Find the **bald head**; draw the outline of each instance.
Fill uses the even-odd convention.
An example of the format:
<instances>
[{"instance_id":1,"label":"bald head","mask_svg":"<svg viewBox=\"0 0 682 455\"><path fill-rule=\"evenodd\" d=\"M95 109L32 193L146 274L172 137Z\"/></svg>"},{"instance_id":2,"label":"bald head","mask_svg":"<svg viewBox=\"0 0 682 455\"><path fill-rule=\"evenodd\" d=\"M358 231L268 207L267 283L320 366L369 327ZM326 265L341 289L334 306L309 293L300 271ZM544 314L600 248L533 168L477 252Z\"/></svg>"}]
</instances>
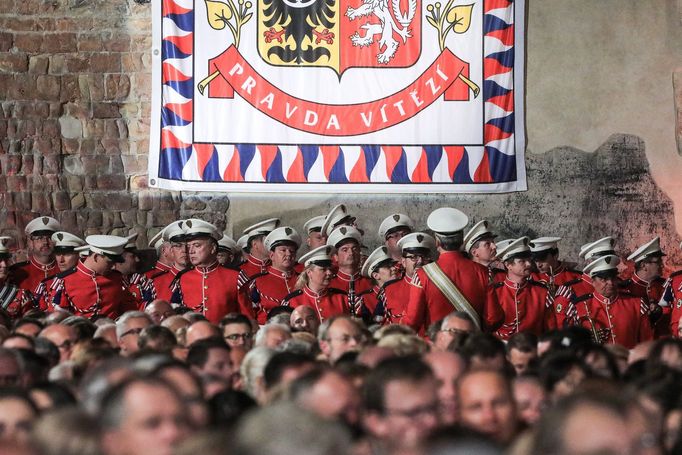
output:
<instances>
[{"instance_id":1,"label":"bald head","mask_svg":"<svg viewBox=\"0 0 682 455\"><path fill-rule=\"evenodd\" d=\"M151 302L144 310L146 314L148 314L155 324L159 325L163 321L169 317L174 315L173 310L169 302L164 300L158 299Z\"/></svg>"},{"instance_id":2,"label":"bald head","mask_svg":"<svg viewBox=\"0 0 682 455\"><path fill-rule=\"evenodd\" d=\"M186 319L180 315L173 315L163 320L160 325L169 329L174 332L181 328L185 328L189 326L190 322Z\"/></svg>"},{"instance_id":3,"label":"bald head","mask_svg":"<svg viewBox=\"0 0 682 455\"><path fill-rule=\"evenodd\" d=\"M190 326L187 330L186 339L186 345L190 346L197 341L210 338L216 337L221 338L221 334L219 328L207 321L197 321Z\"/></svg>"},{"instance_id":4,"label":"bald head","mask_svg":"<svg viewBox=\"0 0 682 455\"><path fill-rule=\"evenodd\" d=\"M316 336L320 325L320 321L317 313L311 306L303 305L294 309L290 316L290 324L293 329L300 332L306 332L311 333Z\"/></svg>"}]
</instances>

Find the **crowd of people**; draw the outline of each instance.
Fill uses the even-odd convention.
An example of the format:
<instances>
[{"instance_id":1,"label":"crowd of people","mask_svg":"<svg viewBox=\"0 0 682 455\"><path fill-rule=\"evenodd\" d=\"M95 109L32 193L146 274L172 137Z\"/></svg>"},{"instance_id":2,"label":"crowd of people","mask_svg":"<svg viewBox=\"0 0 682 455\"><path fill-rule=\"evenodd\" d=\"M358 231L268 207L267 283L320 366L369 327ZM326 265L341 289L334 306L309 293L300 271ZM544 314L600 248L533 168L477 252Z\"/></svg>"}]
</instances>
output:
<instances>
[{"instance_id":1,"label":"crowd of people","mask_svg":"<svg viewBox=\"0 0 682 455\"><path fill-rule=\"evenodd\" d=\"M677 332L682 300L682 273L662 278L664 254L656 237L621 259L612 237L586 243L579 252L585 266L560 259L557 237L497 239L485 219L468 228L468 216L449 206L432 211L421 231L406 214L390 214L377 229L384 244L366 251L361 226L342 204L304 224L302 233L272 218L248 227L236 242L202 219L179 220L160 230L149 242L159 259L151 270L141 270L136 236L90 235L84 239L61 229L57 220L45 215L26 224L27 261L13 264L12 238L0 236L0 453L40 455L229 454L499 454L682 454L682 343Z\"/></svg>"}]
</instances>

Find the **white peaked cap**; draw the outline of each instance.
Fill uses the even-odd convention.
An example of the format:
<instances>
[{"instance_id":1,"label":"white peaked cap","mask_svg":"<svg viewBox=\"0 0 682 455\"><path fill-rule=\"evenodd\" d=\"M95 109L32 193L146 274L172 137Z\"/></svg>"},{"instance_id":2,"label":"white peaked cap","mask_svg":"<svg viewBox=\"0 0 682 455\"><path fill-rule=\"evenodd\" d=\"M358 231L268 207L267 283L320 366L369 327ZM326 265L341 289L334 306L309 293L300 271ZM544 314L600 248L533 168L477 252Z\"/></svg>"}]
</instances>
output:
<instances>
[{"instance_id":1,"label":"white peaked cap","mask_svg":"<svg viewBox=\"0 0 682 455\"><path fill-rule=\"evenodd\" d=\"M184 221L184 230L185 234L188 238L195 237L208 236L218 241L222 238L223 234L212 224L203 220L199 219L189 219Z\"/></svg>"},{"instance_id":2,"label":"white peaked cap","mask_svg":"<svg viewBox=\"0 0 682 455\"><path fill-rule=\"evenodd\" d=\"M25 228L25 232L28 236L36 232L45 231L56 232L61 230L61 227L58 221L54 218L47 216L43 216L34 219L27 224Z\"/></svg>"},{"instance_id":3,"label":"white peaked cap","mask_svg":"<svg viewBox=\"0 0 682 455\"><path fill-rule=\"evenodd\" d=\"M627 259L633 261L637 263L649 257L658 257L665 256L660 247L660 237L656 237L640 247L630 255Z\"/></svg>"},{"instance_id":4,"label":"white peaked cap","mask_svg":"<svg viewBox=\"0 0 682 455\"><path fill-rule=\"evenodd\" d=\"M71 249L85 245L85 241L79 237L75 235L68 232L62 231L57 232L53 233L51 238L55 245L55 248L67 249Z\"/></svg>"},{"instance_id":5,"label":"white peaked cap","mask_svg":"<svg viewBox=\"0 0 682 455\"><path fill-rule=\"evenodd\" d=\"M12 239L11 237L5 236L0 236L0 258L6 258L10 256L9 244L11 243Z\"/></svg>"},{"instance_id":6,"label":"white peaked cap","mask_svg":"<svg viewBox=\"0 0 682 455\"><path fill-rule=\"evenodd\" d=\"M397 245L400 250L403 251L411 249L424 249L428 250L432 252L436 249L436 245L435 240L431 235L421 232L414 232L402 237L398 242Z\"/></svg>"},{"instance_id":7,"label":"white peaked cap","mask_svg":"<svg viewBox=\"0 0 682 455\"><path fill-rule=\"evenodd\" d=\"M618 256L614 255L606 255L598 258L591 262L584 268L583 272L591 277L593 277L599 273L608 271L617 270L618 265L620 264L620 260Z\"/></svg>"},{"instance_id":8,"label":"white peaked cap","mask_svg":"<svg viewBox=\"0 0 682 455\"><path fill-rule=\"evenodd\" d=\"M539 237L541 238L534 239L530 241L530 249L532 253L540 252L552 249L558 248L558 242L562 239L559 237Z\"/></svg>"},{"instance_id":9,"label":"white peaked cap","mask_svg":"<svg viewBox=\"0 0 682 455\"><path fill-rule=\"evenodd\" d=\"M383 220L379 227L378 234L381 239L385 239L388 234L395 229L403 227L409 229L410 231L414 229L414 224L410 217L404 214L399 213L395 213L390 215Z\"/></svg>"},{"instance_id":10,"label":"white peaked cap","mask_svg":"<svg viewBox=\"0 0 682 455\"><path fill-rule=\"evenodd\" d=\"M299 259L299 263L302 263L305 267L313 263L323 263L326 265L331 265L331 253L333 248L328 245L322 245L310 251L304 255Z\"/></svg>"},{"instance_id":11,"label":"white peaked cap","mask_svg":"<svg viewBox=\"0 0 682 455\"><path fill-rule=\"evenodd\" d=\"M579 257L589 260L596 255L610 251L614 251L615 244L615 240L611 236L607 236L594 242L586 244L582 246L579 253Z\"/></svg>"},{"instance_id":12,"label":"white peaked cap","mask_svg":"<svg viewBox=\"0 0 682 455\"><path fill-rule=\"evenodd\" d=\"M125 249L136 249L137 247L136 241L138 236L138 232L132 232L126 237L128 241L125 246Z\"/></svg>"},{"instance_id":13,"label":"white peaked cap","mask_svg":"<svg viewBox=\"0 0 682 455\"><path fill-rule=\"evenodd\" d=\"M303 227L304 231L308 234L314 230L317 229L321 230L325 220L325 215L320 215L314 217L310 219L305 223Z\"/></svg>"},{"instance_id":14,"label":"white peaked cap","mask_svg":"<svg viewBox=\"0 0 682 455\"><path fill-rule=\"evenodd\" d=\"M331 210L326 216L321 228L321 232L325 234L329 236L334 229L335 225L344 219L350 216L345 205L343 204L339 204L331 209Z\"/></svg>"},{"instance_id":15,"label":"white peaked cap","mask_svg":"<svg viewBox=\"0 0 682 455\"><path fill-rule=\"evenodd\" d=\"M485 236L490 237L496 237L492 232L489 227L489 222L486 220L481 220L474 225L464 236L464 249L467 253L473 247L474 243Z\"/></svg>"},{"instance_id":16,"label":"white peaked cap","mask_svg":"<svg viewBox=\"0 0 682 455\"><path fill-rule=\"evenodd\" d=\"M509 241L509 243L505 243L501 248L498 246L497 256L500 260L505 261L511 258L516 255L523 253L530 252L529 238L524 236L520 238Z\"/></svg>"},{"instance_id":17,"label":"white peaked cap","mask_svg":"<svg viewBox=\"0 0 682 455\"><path fill-rule=\"evenodd\" d=\"M236 242L238 247L242 250L243 250L247 247L248 243L249 236L248 234L244 234Z\"/></svg>"},{"instance_id":18,"label":"white peaked cap","mask_svg":"<svg viewBox=\"0 0 682 455\"><path fill-rule=\"evenodd\" d=\"M334 247L336 247L343 241L349 239L355 240L360 245L362 245L362 236L360 232L355 228L351 226L339 226L329 235L327 241L327 245Z\"/></svg>"},{"instance_id":19,"label":"white peaked cap","mask_svg":"<svg viewBox=\"0 0 682 455\"><path fill-rule=\"evenodd\" d=\"M275 248L279 244L283 242L287 242L295 244L297 250L300 246L301 242L301 237L293 227L285 226L276 229L269 233L264 240L264 247L269 251Z\"/></svg>"},{"instance_id":20,"label":"white peaked cap","mask_svg":"<svg viewBox=\"0 0 682 455\"><path fill-rule=\"evenodd\" d=\"M182 241L184 240L185 232L184 224L185 220L179 220L172 223L165 227L162 231L163 232L162 237L164 241Z\"/></svg>"},{"instance_id":21,"label":"white peaked cap","mask_svg":"<svg viewBox=\"0 0 682 455\"><path fill-rule=\"evenodd\" d=\"M125 246L128 242L128 238L110 235L89 235L85 240L87 245L74 249L77 251L88 250L92 253L108 256L114 260L120 262L122 261L122 256Z\"/></svg>"},{"instance_id":22,"label":"white peaked cap","mask_svg":"<svg viewBox=\"0 0 682 455\"><path fill-rule=\"evenodd\" d=\"M368 257L363 266L361 271L362 275L366 276L371 278L371 275L375 270L378 266L385 262L387 266L395 264L395 260L393 260L388 254L388 250L384 245L375 249Z\"/></svg>"},{"instance_id":23,"label":"white peaked cap","mask_svg":"<svg viewBox=\"0 0 682 455\"><path fill-rule=\"evenodd\" d=\"M463 230L466 226L468 222L468 216L461 211L457 209L449 207L444 207L435 210L427 217L427 226L433 231L442 235L449 235Z\"/></svg>"},{"instance_id":24,"label":"white peaked cap","mask_svg":"<svg viewBox=\"0 0 682 455\"><path fill-rule=\"evenodd\" d=\"M280 218L271 218L259 222L244 229L243 234L248 234L249 238L260 235L266 235L275 229L280 225Z\"/></svg>"},{"instance_id":25,"label":"white peaked cap","mask_svg":"<svg viewBox=\"0 0 682 455\"><path fill-rule=\"evenodd\" d=\"M240 248L239 247L237 243L230 237L224 234L223 234L222 238L218 241L218 245L219 249L225 249L229 250L234 253L238 252Z\"/></svg>"}]
</instances>

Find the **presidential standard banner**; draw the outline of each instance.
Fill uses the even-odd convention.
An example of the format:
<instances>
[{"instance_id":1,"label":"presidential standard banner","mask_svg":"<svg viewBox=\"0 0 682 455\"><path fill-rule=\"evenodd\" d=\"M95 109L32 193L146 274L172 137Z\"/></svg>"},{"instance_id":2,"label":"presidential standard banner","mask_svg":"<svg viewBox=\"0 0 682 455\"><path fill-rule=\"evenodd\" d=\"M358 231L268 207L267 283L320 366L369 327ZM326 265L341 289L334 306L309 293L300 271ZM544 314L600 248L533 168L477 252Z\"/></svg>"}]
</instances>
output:
<instances>
[{"instance_id":1,"label":"presidential standard banner","mask_svg":"<svg viewBox=\"0 0 682 455\"><path fill-rule=\"evenodd\" d=\"M524 84L524 1L505 0L153 0L153 82L149 172L149 186L174 190L300 192L501 192L525 190L523 90Z\"/></svg>"}]
</instances>

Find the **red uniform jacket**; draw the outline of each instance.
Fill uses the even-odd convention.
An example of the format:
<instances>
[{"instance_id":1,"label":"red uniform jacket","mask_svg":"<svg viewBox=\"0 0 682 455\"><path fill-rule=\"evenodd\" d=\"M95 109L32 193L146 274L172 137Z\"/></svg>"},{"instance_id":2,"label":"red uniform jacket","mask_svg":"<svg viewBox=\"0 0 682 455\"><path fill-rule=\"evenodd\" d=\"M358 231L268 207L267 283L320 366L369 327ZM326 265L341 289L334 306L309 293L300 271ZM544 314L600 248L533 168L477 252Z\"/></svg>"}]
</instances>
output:
<instances>
[{"instance_id":1,"label":"red uniform jacket","mask_svg":"<svg viewBox=\"0 0 682 455\"><path fill-rule=\"evenodd\" d=\"M659 304L666 306L663 308L670 312L670 321L669 323L670 331L673 337L678 337L678 327L680 318L682 315L682 271L677 271L672 274L665 284L663 294Z\"/></svg>"},{"instance_id":2,"label":"red uniform jacket","mask_svg":"<svg viewBox=\"0 0 682 455\"><path fill-rule=\"evenodd\" d=\"M239 274L236 270L225 268L216 262L211 266L204 268L192 268L178 274L173 285L174 290L171 303L184 306L193 311L204 314L211 323L217 324L227 313L240 312L250 316L250 308L241 309L238 296L237 281Z\"/></svg>"},{"instance_id":3,"label":"red uniform jacket","mask_svg":"<svg viewBox=\"0 0 682 455\"><path fill-rule=\"evenodd\" d=\"M173 267L166 271L160 271L152 275L151 279L154 285L156 296L156 298L168 301L170 302L173 293L172 284L176 277L182 270Z\"/></svg>"},{"instance_id":4,"label":"red uniform jacket","mask_svg":"<svg viewBox=\"0 0 682 455\"><path fill-rule=\"evenodd\" d=\"M115 319L126 311L137 309L132 297L126 288L124 277L118 271L112 271L105 275L96 274L80 261L75 268L56 275L49 292L52 296L51 309L61 308L71 312L75 315L90 318L97 316L103 316Z\"/></svg>"},{"instance_id":5,"label":"red uniform jacket","mask_svg":"<svg viewBox=\"0 0 682 455\"><path fill-rule=\"evenodd\" d=\"M605 342L609 344L619 344L630 349L639 343L653 339L653 333L648 318L648 305L642 299L621 294L614 299L610 300L594 291L575 300L576 322L583 327L591 331L593 323L596 330L605 329ZM592 320L592 325L588 317Z\"/></svg>"},{"instance_id":6,"label":"red uniform jacket","mask_svg":"<svg viewBox=\"0 0 682 455\"><path fill-rule=\"evenodd\" d=\"M245 291L240 295L246 298L249 302L242 304L251 308L261 326L267 322L267 313L276 306L280 306L285 297L295 291L295 285L299 275L295 272L286 273L269 266L265 273L254 276L244 287Z\"/></svg>"},{"instance_id":7,"label":"red uniform jacket","mask_svg":"<svg viewBox=\"0 0 682 455\"><path fill-rule=\"evenodd\" d=\"M245 262L239 266L240 271L239 282L239 288L241 289L250 279L256 275L265 273L267 272L267 268L270 264L270 261L268 260L263 261L249 254L246 257L246 262Z\"/></svg>"},{"instance_id":8,"label":"red uniform jacket","mask_svg":"<svg viewBox=\"0 0 682 455\"><path fill-rule=\"evenodd\" d=\"M157 296L153 281L143 274L138 273L134 273L125 279L127 280L128 290L134 299L138 309L143 312L147 305L157 298Z\"/></svg>"},{"instance_id":9,"label":"red uniform jacket","mask_svg":"<svg viewBox=\"0 0 682 455\"><path fill-rule=\"evenodd\" d=\"M347 299L350 304L354 305L355 315L360 316L361 308L361 303L359 297L361 293L370 289L373 287L372 280L357 273L353 275L337 270L334 277L333 276L328 287L343 291L347 294ZM353 294L350 292L352 282L353 284Z\"/></svg>"},{"instance_id":10,"label":"red uniform jacket","mask_svg":"<svg viewBox=\"0 0 682 455\"><path fill-rule=\"evenodd\" d=\"M23 317L28 311L37 307L37 305L32 294L28 291L20 288L16 285L10 282L6 282L0 285L0 308L7 312L10 317L14 320Z\"/></svg>"},{"instance_id":11,"label":"red uniform jacket","mask_svg":"<svg viewBox=\"0 0 682 455\"><path fill-rule=\"evenodd\" d=\"M553 298L544 284L529 279L518 285L506 278L503 283L495 283L494 287L498 300L504 311L505 317L503 325L497 330L496 335L503 340L507 340L516 333L523 332L528 332L539 336L546 331L556 328L556 320L554 315Z\"/></svg>"},{"instance_id":12,"label":"red uniform jacket","mask_svg":"<svg viewBox=\"0 0 682 455\"><path fill-rule=\"evenodd\" d=\"M172 269L173 267L174 266L164 264L164 263L157 261L152 269L148 270L144 274L147 278L152 279L161 272L167 271Z\"/></svg>"},{"instance_id":13,"label":"red uniform jacket","mask_svg":"<svg viewBox=\"0 0 682 455\"><path fill-rule=\"evenodd\" d=\"M375 286L368 290L362 292L360 296L362 303L362 309L363 319L384 325L401 323L406 311L409 292L409 282L404 279L397 279L385 283L383 287Z\"/></svg>"},{"instance_id":14,"label":"red uniform jacket","mask_svg":"<svg viewBox=\"0 0 682 455\"><path fill-rule=\"evenodd\" d=\"M559 267L553 271L553 275L549 275L548 273L538 272L534 272L531 276L531 280L537 281L546 285L550 291L554 291L554 295L559 286L560 287L569 282L579 279L582 275L582 272L568 269L562 262Z\"/></svg>"},{"instance_id":15,"label":"red uniform jacket","mask_svg":"<svg viewBox=\"0 0 682 455\"><path fill-rule=\"evenodd\" d=\"M60 270L54 260L49 265L42 265L32 257L28 261L15 264L11 267L9 280L21 288L33 292L43 279L59 274Z\"/></svg>"},{"instance_id":16,"label":"red uniform jacket","mask_svg":"<svg viewBox=\"0 0 682 455\"><path fill-rule=\"evenodd\" d=\"M487 267L489 279L490 284L491 283L499 283L503 282L506 278L506 271L501 269L491 267Z\"/></svg>"},{"instance_id":17,"label":"red uniform jacket","mask_svg":"<svg viewBox=\"0 0 682 455\"><path fill-rule=\"evenodd\" d=\"M480 318L482 329L488 331L495 331L503 321L504 313L498 302L493 289L489 284L489 277L487 268L464 257L459 251L442 252L437 262L447 276L451 279L478 314ZM441 319L456 309L431 281L423 270L419 269L416 273L411 286L407 309L403 322L418 331Z\"/></svg>"},{"instance_id":18,"label":"red uniform jacket","mask_svg":"<svg viewBox=\"0 0 682 455\"><path fill-rule=\"evenodd\" d=\"M320 293L316 293L306 286L302 289L296 291L285 298L283 304L295 308L302 305L308 305L316 311L321 322L333 316L343 314L350 315L350 310L347 299L347 294L343 291L333 288L329 288Z\"/></svg>"},{"instance_id":19,"label":"red uniform jacket","mask_svg":"<svg viewBox=\"0 0 682 455\"><path fill-rule=\"evenodd\" d=\"M560 286L555 293L554 302L554 307L556 322L558 328L563 328L569 325L574 325L576 316L573 301L583 296L592 292L593 288L591 278L583 273L580 277L569 281Z\"/></svg>"},{"instance_id":20,"label":"red uniform jacket","mask_svg":"<svg viewBox=\"0 0 682 455\"><path fill-rule=\"evenodd\" d=\"M642 279L635 273L632 277L622 282L620 286L620 291L625 294L644 299L649 304L650 310L652 305L657 305L662 298L666 281L663 277L659 277L649 282ZM667 337L671 336L670 327L671 307L660 308L660 314L656 315L653 325L654 333L654 338Z\"/></svg>"}]
</instances>

